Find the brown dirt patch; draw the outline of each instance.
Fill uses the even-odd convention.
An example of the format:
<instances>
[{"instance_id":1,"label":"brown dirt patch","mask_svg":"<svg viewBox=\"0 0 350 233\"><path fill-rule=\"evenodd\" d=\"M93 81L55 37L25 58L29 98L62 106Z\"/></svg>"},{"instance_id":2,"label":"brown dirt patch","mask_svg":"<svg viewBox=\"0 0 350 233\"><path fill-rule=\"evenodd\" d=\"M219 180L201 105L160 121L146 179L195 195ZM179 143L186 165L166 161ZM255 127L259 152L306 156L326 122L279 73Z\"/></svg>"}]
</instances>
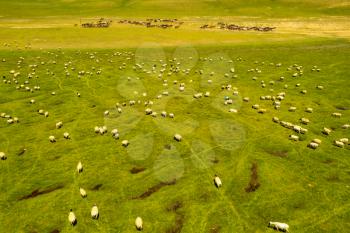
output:
<instances>
[{"instance_id":1,"label":"brown dirt patch","mask_svg":"<svg viewBox=\"0 0 350 233\"><path fill-rule=\"evenodd\" d=\"M143 167L132 167L134 168L130 169L130 173L132 174L136 174L141 172L145 170L147 170Z\"/></svg>"},{"instance_id":2,"label":"brown dirt patch","mask_svg":"<svg viewBox=\"0 0 350 233\"><path fill-rule=\"evenodd\" d=\"M104 185L102 184L98 184L94 186L91 190L97 191L98 190Z\"/></svg>"},{"instance_id":3,"label":"brown dirt patch","mask_svg":"<svg viewBox=\"0 0 350 233\"><path fill-rule=\"evenodd\" d=\"M165 182L161 182L158 184L148 189L147 191L136 197L131 198L133 199L144 199L150 196L154 193L160 190L162 187L167 186L174 185L176 184L176 180L174 179L173 181Z\"/></svg>"},{"instance_id":4,"label":"brown dirt patch","mask_svg":"<svg viewBox=\"0 0 350 233\"><path fill-rule=\"evenodd\" d=\"M258 167L257 163L254 162L252 165L251 170L251 177L250 181L248 185L245 189L246 192L253 192L257 190L260 186L260 184L258 178Z\"/></svg>"},{"instance_id":5,"label":"brown dirt patch","mask_svg":"<svg viewBox=\"0 0 350 233\"><path fill-rule=\"evenodd\" d=\"M34 198L40 195L46 194L50 193L59 189L61 189L65 186L61 185L56 185L58 186L48 188L40 191L40 189L35 189L37 190L32 191L32 193L24 196L18 199L19 200L24 200Z\"/></svg>"}]
</instances>

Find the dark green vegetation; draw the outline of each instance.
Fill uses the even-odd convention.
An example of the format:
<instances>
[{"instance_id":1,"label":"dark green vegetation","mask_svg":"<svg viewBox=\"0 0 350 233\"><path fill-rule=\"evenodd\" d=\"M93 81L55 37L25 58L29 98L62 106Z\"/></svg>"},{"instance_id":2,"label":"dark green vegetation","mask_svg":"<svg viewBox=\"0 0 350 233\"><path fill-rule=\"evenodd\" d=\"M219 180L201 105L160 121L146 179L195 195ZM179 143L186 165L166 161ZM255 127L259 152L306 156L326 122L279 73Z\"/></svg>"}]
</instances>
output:
<instances>
[{"instance_id":1,"label":"dark green vegetation","mask_svg":"<svg viewBox=\"0 0 350 233\"><path fill-rule=\"evenodd\" d=\"M193 1L183 0L105 0L100 1L92 0L83 1L79 0L30 0L12 1L0 0L1 16L13 18L34 17L44 17L59 16L63 17L72 16L142 16L176 17L181 16L258 16L267 17L288 17L309 16L332 15L350 15L350 5L348 1L340 0L325 1L309 0L253 0L249 1L235 0L197 0Z\"/></svg>"},{"instance_id":2,"label":"dark green vegetation","mask_svg":"<svg viewBox=\"0 0 350 233\"><path fill-rule=\"evenodd\" d=\"M267 227L268 221L279 221L289 223L291 232L348 232L350 219L349 202L350 187L349 146L338 148L333 145L333 140L350 136L350 131L341 128L350 118L349 67L350 45L346 40L318 41L305 40L297 43L287 42L275 44L235 45L225 47L196 46L194 50L189 47L157 49L120 49L110 50L94 49L84 50L0 51L0 59L5 58L0 67L0 72L11 84L0 83L0 111L19 117L20 123L9 125L4 118L0 118L0 151L7 153L8 159L0 162L0 229L4 232L124 232L135 232L134 221L137 215L144 219L144 232L275 232ZM309 118L308 133L302 136L300 142L293 142L287 139L293 132L271 121L273 115L298 125L301 117ZM16 89L10 70L19 71L18 82L22 85L28 79L30 88L39 84L42 90L32 93ZM271 101L260 101L260 95L275 95L280 92L287 92L280 110L274 110ZM146 100L154 101L152 109L158 112L156 119L144 114ZM116 112L115 104L132 100L141 100L141 104L122 107L122 114ZM181 72L167 76L170 64L177 65L182 69L191 69L188 75ZM74 228L68 224L67 216L71 207L77 216L78 224ZM100 208L100 217L97 221L90 218L90 209L95 202ZM301 65L304 75L292 78L295 68L290 71L286 69L295 64ZM315 137L323 141L318 149L312 150L306 146ZM108 127L108 134L102 136L94 133L95 125ZM218 174L224 183L219 190L213 184L213 174ZM160 59L169 64L162 79L157 78L161 67ZM233 96L233 90L222 90L220 86L229 84L238 88L239 96ZM194 99L193 93L210 91L211 97ZM268 110L266 114L259 114L251 106L257 103ZM175 113L175 119L162 118L159 113L164 110ZM109 133L114 127L120 131L120 140L114 140ZM186 90L180 93L173 80L186 83ZM329 137L321 133L323 126L335 129ZM85 169L79 176L75 167L80 160ZM79 194L79 186L87 190L87 199L82 199ZM223 105L225 95L233 99L233 106ZM38 108L50 112L48 119L38 114ZM33 70L27 66L38 64L32 79L26 78ZM184 141L176 142L173 138L174 133L182 134ZM120 145L122 139L128 139L131 143L126 149ZM143 61L146 72L132 67ZM57 143L50 143L47 138L51 135L57 136ZM331 117L332 112L342 112L343 118ZM67 77L63 67L69 61L73 62L66 67L71 76ZM70 132L71 140L63 139L63 132ZM305 107L313 107L314 113L304 113ZM58 121L64 122L61 130L54 127ZM289 106L297 106L297 112L288 112ZM239 109L237 114L228 112L229 107ZM156 99L166 89L170 95ZM320 68L320 72L310 71L315 64ZM78 76L78 72L83 70L93 73ZM261 69L261 73L246 71L253 68ZM244 103L241 98L250 96L250 102ZM146 73L156 64L155 73ZM108 117L102 116L105 110L111 111ZM317 90L316 85L323 85L325 90ZM229 72L233 66L238 77ZM299 92L305 89L309 92L305 96ZM25 59L18 67L19 56ZM168 80L168 86L163 86L163 79ZM36 104L29 104L30 99L36 99ZM267 87L260 87L263 79ZM113 56L118 50L122 55ZM125 52L136 53L136 57ZM125 62L125 69L119 69ZM95 74L101 68L101 75ZM281 76L286 78L279 82Z\"/></svg>"}]
</instances>

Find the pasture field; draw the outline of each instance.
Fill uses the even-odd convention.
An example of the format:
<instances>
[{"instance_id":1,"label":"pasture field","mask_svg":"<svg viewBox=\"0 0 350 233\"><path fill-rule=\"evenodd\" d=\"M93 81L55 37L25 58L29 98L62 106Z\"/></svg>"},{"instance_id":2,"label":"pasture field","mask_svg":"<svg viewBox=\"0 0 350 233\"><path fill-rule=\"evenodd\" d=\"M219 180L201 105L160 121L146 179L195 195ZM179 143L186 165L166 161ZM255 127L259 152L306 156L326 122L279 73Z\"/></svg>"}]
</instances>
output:
<instances>
[{"instance_id":1,"label":"pasture field","mask_svg":"<svg viewBox=\"0 0 350 233\"><path fill-rule=\"evenodd\" d=\"M16 84L1 83L1 111L19 118L20 123L9 125L0 117L1 137L1 149L8 154L8 159L1 162L1 210L1 227L3 232L101 232L134 232L134 218L141 215L144 221L144 232L274 232L266 226L271 219L288 222L292 232L346 232L350 222L348 197L350 192L349 147L339 148L333 145L333 140L350 136L349 130L341 129L342 124L349 123L349 68L347 58L350 54L350 44L343 40L327 40L319 42L269 44L204 47L192 47L120 49L16 51L1 50L0 56L7 59L1 66L1 75L11 80L10 70L20 71L19 82L29 81L28 87L40 86L41 90L33 93L16 89ZM301 136L301 142L292 142L288 138L292 131L272 122L273 115L298 125L300 117L309 117L308 133ZM177 73L167 76L168 69L162 79L158 78L160 67L159 59L170 64L179 63L180 70L189 69L189 74ZM287 92L280 110L273 109L272 101L260 101L260 95L275 95L280 92ZM257 164L259 188L253 192L247 192L253 162ZM110 129L119 128L120 140L113 139L109 132L102 136L94 133L94 127L105 125ZM143 103L148 100L155 101L151 109L158 112L157 118L144 115L145 107ZM122 107L123 111L120 115L114 106L130 100L141 100L142 104ZM68 225L67 214L72 207L79 221L75 227ZM94 202L100 207L100 219L93 221L89 214ZM295 64L303 66L303 76L292 77L295 67L290 71L286 69ZM312 150L306 146L315 137L323 141L319 148ZM223 188L217 189L213 184L213 174L218 174L223 181ZM239 95L233 96L231 91L221 89L222 84L237 87ZM194 100L193 93L209 91L212 96ZM257 103L268 110L266 114L259 114L251 106ZM173 80L186 83L186 90L180 93ZM174 112L175 119L160 117L160 111ZM335 129L329 137L321 133L323 126ZM79 161L83 162L84 172L78 175L75 168ZM33 72L27 66L37 64L34 77L27 79L27 74ZM78 187L84 187L89 195L82 200ZM38 108L50 112L48 119L38 114ZM233 99L233 106L223 104L225 95ZM184 136L181 142L174 141L173 136L176 132ZM331 113L341 111L343 118L331 118ZM57 143L50 143L47 138L51 135L57 136ZM120 145L125 138L131 143L126 149ZM62 121L64 125L61 129L54 128L57 121ZM71 140L63 139L63 132L70 132ZM305 107L313 107L314 113L305 113ZM71 76L66 76L64 65L71 61L67 69ZM297 106L297 111L292 113L287 110L291 106ZM238 114L227 112L231 107L238 109ZM142 63L143 69L133 69L136 63ZM322 70L316 73L311 70L316 65ZM261 73L247 71L253 68L261 69ZM157 98L164 91L168 91L170 95ZM147 73L157 63L155 73ZM248 103L241 101L246 96L251 97ZM262 79L268 85L264 88L260 87ZM317 90L316 85L323 85L325 90ZM309 90L305 96L299 92L304 89ZM77 75L81 70L92 74ZM111 111L109 116L102 115L105 110ZM19 56L24 59L18 69ZM163 79L168 80L168 86L163 86ZM23 147L27 152L19 156ZM30 99L35 99L36 103L29 104ZM281 76L285 77L285 81L278 81ZM177 179L175 184L166 183ZM236 73L229 72L233 66Z\"/></svg>"},{"instance_id":2,"label":"pasture field","mask_svg":"<svg viewBox=\"0 0 350 233\"><path fill-rule=\"evenodd\" d=\"M0 233L117 232L137 232L134 221L138 216L143 218L143 232L155 233L270 233L279 231L268 227L269 221L288 223L290 233L346 233L350 227L350 146L346 141L350 134L350 93L350 17L350 2L343 0L324 1L272 0L253 1L229 0L166 0L118 0L112 1L38 0L0 1L0 155L8 157L0 160ZM177 20L184 23L178 28L160 28L118 23L122 20L139 21L157 17ZM220 30L219 22L254 27L276 27L271 32ZM102 17L113 20L109 28L81 28L80 23L95 22ZM287 122L308 130L305 134L282 126ZM95 203L99 209L99 219L91 219L90 210ZM67 221L72 208L78 223L74 227ZM315 150L307 146L315 139L323 140ZM95 132L95 126L109 129L103 135ZM213 180L217 174L223 185L217 189ZM115 139L110 132L118 128L119 138ZM152 116L145 113L147 107L158 114ZM87 197L80 196L79 188L86 189ZM83 166L83 172L76 172L79 161ZM329 135L323 134L324 126L332 131ZM175 133L182 136L181 142L174 139ZM342 139L346 143L336 146L334 142ZM302 125L301 118L306 118L311 122ZM299 136L297 141L290 140L290 135ZM129 146L122 146L122 140L128 140ZM50 142L49 136L55 136L56 142ZM64 123L60 129L55 126L58 122ZM332 113L340 113L342 117L333 117ZM67 131L71 139L63 138ZM313 113L305 112L312 107Z\"/></svg>"}]
</instances>

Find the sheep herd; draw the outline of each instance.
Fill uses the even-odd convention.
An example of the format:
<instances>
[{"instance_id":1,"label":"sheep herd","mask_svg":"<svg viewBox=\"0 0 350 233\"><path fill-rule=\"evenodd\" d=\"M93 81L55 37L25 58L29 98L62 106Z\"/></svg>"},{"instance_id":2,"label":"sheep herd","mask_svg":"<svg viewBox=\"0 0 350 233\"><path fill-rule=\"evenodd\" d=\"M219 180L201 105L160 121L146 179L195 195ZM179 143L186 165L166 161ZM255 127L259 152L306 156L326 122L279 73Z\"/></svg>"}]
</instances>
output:
<instances>
[{"instance_id":1,"label":"sheep herd","mask_svg":"<svg viewBox=\"0 0 350 233\"><path fill-rule=\"evenodd\" d=\"M282 92L276 92L271 88L268 94L255 98L246 96L241 98L243 103L249 103L254 98L256 102L246 109L263 115L272 112L276 114L285 110L292 116L297 112L302 111L305 115L309 115L315 112L313 108L306 106L302 109L292 105L285 104L289 97L287 92L289 87L286 83L283 87L286 90ZM36 71L38 64L29 65L30 71L27 76L19 71L11 70L8 75L3 75L3 83L7 85L15 84L16 91L25 91L31 93L42 91L42 88L37 84L34 86L30 86L30 81L33 77L37 78ZM122 103L115 103L115 109L118 114L124 114L124 108L136 106L143 106L144 115L158 118L158 113L151 107L157 105L157 100L173 95L174 93L168 90L162 90L155 96L143 101L135 99L124 100ZM290 132L288 139L294 142L300 142L302 137L306 137L310 130L307 127L315 123L305 116L295 119L296 123L290 122L277 116L273 116L272 122L284 128ZM168 87L168 79L180 72L186 76L190 74L189 69L181 69L181 62L174 58L167 61L172 65L169 65L164 61L155 62L153 67L162 66L157 77L160 82L161 88ZM222 107L226 108L227 112L238 114L241 112L238 108L232 106L238 101L233 97L241 97L240 89L234 86L230 83L224 83L215 91L221 91L228 93L221 102ZM268 82L262 80L258 82L258 77L255 76L251 79L256 82L258 87L266 89L267 85L272 87L289 79L293 79L303 76L304 67L294 64L286 69L292 73L289 77L285 76L279 77L276 81L272 80ZM95 134L102 136L110 132L111 137L116 140L119 140L122 147L126 148L134 146L121 133L117 128L108 129L106 125L92 127ZM69 62L65 64L64 72L66 77L71 77L70 72L78 72L77 77L99 75L102 73L102 69L97 70L93 67L91 72L82 70L76 71L74 67L68 68L73 63ZM177 95L186 95L187 86L191 86L192 80L179 82L174 79L173 84L178 92ZM209 99L213 96L209 90L192 91L191 95L195 101L201 101L201 99ZM232 65L232 60L227 62L230 66L227 73L223 74L227 81L238 77L236 69ZM5 113L1 113L0 117L5 119L8 124L20 123L19 118ZM349 139L345 137L341 137L333 142L336 147L343 148L349 146ZM202 76L207 72L211 78L207 80L207 84L211 86L214 81L215 71L196 70L196 74ZM132 68L136 71L150 74L156 74L155 69L147 70L142 63L137 64ZM286 223L270 222L269 227L279 230L288 231L289 227ZM322 140L318 138L313 138L307 145L307 147L315 150L321 146ZM164 110L160 110L160 119L167 119L174 120L175 116L175 111L168 112ZM325 126L319 130L320 135L330 136L335 129L329 126ZM91 209L91 219L99 220L99 211L98 207L95 203ZM77 217L71 208L68 215L68 220L73 226L77 224ZM135 226L137 230L143 230L143 221L141 217L135 218ZM222 181L218 175L213 176L214 185L218 188L222 188ZM187 140L186 135L184 139L179 133L175 133L172 139L179 143ZM126 55L130 60L134 54L130 52L116 52L114 56ZM259 68L252 68L247 71L248 75L252 73L261 74L262 70ZM83 164L80 160L76 167L76 172L79 174L83 172ZM79 186L79 193L82 198L87 198L87 191L83 188ZM49 112L43 109L38 109L37 113L42 116L49 117ZM58 138L54 135L48 135L49 142L54 143L58 143ZM58 121L55 125L57 131L65 128L62 121ZM330 118L342 118L342 113L336 112L330 114ZM71 137L69 132L63 132L63 138L67 140L75 140ZM315 87L316 91L326 91L326 87L318 84ZM111 110L105 110L101 115L106 118L111 116ZM36 106L38 102L34 99L30 99L26 103L32 106ZM306 89L302 89L299 93L303 96L307 96L311 92ZM337 128L345 130L350 128L350 124L345 124ZM0 152L0 160L7 160L5 152ZM89 53L90 59L96 59L96 53ZM314 66L311 71L317 72L321 71L318 67ZM211 58L200 58L201 61L208 61L212 62ZM59 91L52 91L50 95L54 96L58 95ZM20 57L18 63L20 66L23 62L24 58ZM125 69L127 63L123 63L119 70ZM276 67L281 67L282 63L271 64ZM78 91L75 96L83 98ZM301 83L296 83L296 88L301 87ZM51 71L48 68L47 75L52 75ZM147 93L143 93L143 97L147 97ZM169 69L169 73L165 74L166 69ZM42 61L41 65L44 66L46 63ZM246 108L243 104L242 108Z\"/></svg>"}]
</instances>

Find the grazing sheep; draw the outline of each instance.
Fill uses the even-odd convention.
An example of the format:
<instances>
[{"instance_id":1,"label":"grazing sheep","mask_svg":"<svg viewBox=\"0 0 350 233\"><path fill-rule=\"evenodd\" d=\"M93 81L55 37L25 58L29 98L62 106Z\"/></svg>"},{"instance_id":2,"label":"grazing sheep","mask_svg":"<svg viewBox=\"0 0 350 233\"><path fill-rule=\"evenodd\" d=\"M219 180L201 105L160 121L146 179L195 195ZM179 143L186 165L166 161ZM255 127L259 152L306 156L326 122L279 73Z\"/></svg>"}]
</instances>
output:
<instances>
[{"instance_id":1,"label":"grazing sheep","mask_svg":"<svg viewBox=\"0 0 350 233\"><path fill-rule=\"evenodd\" d=\"M118 113L122 113L122 110L119 106L117 109Z\"/></svg>"},{"instance_id":2,"label":"grazing sheep","mask_svg":"<svg viewBox=\"0 0 350 233\"><path fill-rule=\"evenodd\" d=\"M63 135L65 139L70 139L70 136L68 132L65 132Z\"/></svg>"},{"instance_id":3,"label":"grazing sheep","mask_svg":"<svg viewBox=\"0 0 350 233\"><path fill-rule=\"evenodd\" d=\"M0 152L0 159L2 160L6 160L7 158L6 154L4 152Z\"/></svg>"},{"instance_id":4,"label":"grazing sheep","mask_svg":"<svg viewBox=\"0 0 350 233\"><path fill-rule=\"evenodd\" d=\"M214 183L217 188L220 188L222 185L221 179L216 175L214 177Z\"/></svg>"},{"instance_id":5,"label":"grazing sheep","mask_svg":"<svg viewBox=\"0 0 350 233\"><path fill-rule=\"evenodd\" d=\"M196 93L196 95L195 93L193 97L197 99L202 97L204 95L201 93Z\"/></svg>"},{"instance_id":6,"label":"grazing sheep","mask_svg":"<svg viewBox=\"0 0 350 233\"><path fill-rule=\"evenodd\" d=\"M63 126L63 123L62 122L58 122L57 124L56 122L56 128L59 129Z\"/></svg>"},{"instance_id":7,"label":"grazing sheep","mask_svg":"<svg viewBox=\"0 0 350 233\"><path fill-rule=\"evenodd\" d=\"M257 110L257 108L258 110L260 106L257 104L256 104L252 106L252 108Z\"/></svg>"},{"instance_id":8,"label":"grazing sheep","mask_svg":"<svg viewBox=\"0 0 350 233\"><path fill-rule=\"evenodd\" d=\"M79 174L80 173L83 171L83 166L80 160L77 166L77 170Z\"/></svg>"},{"instance_id":9,"label":"grazing sheep","mask_svg":"<svg viewBox=\"0 0 350 233\"><path fill-rule=\"evenodd\" d=\"M345 144L348 144L349 143L349 139L347 138L343 138L339 139L339 141Z\"/></svg>"},{"instance_id":10,"label":"grazing sheep","mask_svg":"<svg viewBox=\"0 0 350 233\"><path fill-rule=\"evenodd\" d=\"M94 129L95 133L99 133L100 132L100 128L97 126L96 125Z\"/></svg>"},{"instance_id":11,"label":"grazing sheep","mask_svg":"<svg viewBox=\"0 0 350 233\"><path fill-rule=\"evenodd\" d=\"M135 225L137 230L141 231L143 228L143 221L141 217L137 217L135 221Z\"/></svg>"},{"instance_id":12,"label":"grazing sheep","mask_svg":"<svg viewBox=\"0 0 350 233\"><path fill-rule=\"evenodd\" d=\"M334 112L336 113L332 113L332 116L335 117L339 118L343 115L340 113Z\"/></svg>"},{"instance_id":13,"label":"grazing sheep","mask_svg":"<svg viewBox=\"0 0 350 233\"><path fill-rule=\"evenodd\" d=\"M304 128L301 128L300 131L301 134L304 134L308 132L308 130Z\"/></svg>"},{"instance_id":14,"label":"grazing sheep","mask_svg":"<svg viewBox=\"0 0 350 233\"><path fill-rule=\"evenodd\" d=\"M105 126L101 127L99 129L100 134L102 135L106 133L107 133L107 127Z\"/></svg>"},{"instance_id":15,"label":"grazing sheep","mask_svg":"<svg viewBox=\"0 0 350 233\"><path fill-rule=\"evenodd\" d=\"M295 112L296 111L296 107L290 107L289 110L289 112Z\"/></svg>"},{"instance_id":16,"label":"grazing sheep","mask_svg":"<svg viewBox=\"0 0 350 233\"><path fill-rule=\"evenodd\" d=\"M174 137L175 140L179 142L180 141L182 140L182 136L179 134L175 134Z\"/></svg>"},{"instance_id":17,"label":"grazing sheep","mask_svg":"<svg viewBox=\"0 0 350 233\"><path fill-rule=\"evenodd\" d=\"M229 112L233 113L237 113L239 111L236 109L231 108L230 110L229 108Z\"/></svg>"},{"instance_id":18,"label":"grazing sheep","mask_svg":"<svg viewBox=\"0 0 350 233\"><path fill-rule=\"evenodd\" d=\"M289 232L289 225L285 223L275 222L269 222L268 227L275 229L279 231Z\"/></svg>"},{"instance_id":19,"label":"grazing sheep","mask_svg":"<svg viewBox=\"0 0 350 233\"><path fill-rule=\"evenodd\" d=\"M248 97L244 97L243 100L245 102L249 102L250 98Z\"/></svg>"},{"instance_id":20,"label":"grazing sheep","mask_svg":"<svg viewBox=\"0 0 350 233\"><path fill-rule=\"evenodd\" d=\"M148 115L152 114L152 109L148 108L145 110L146 115Z\"/></svg>"},{"instance_id":21,"label":"grazing sheep","mask_svg":"<svg viewBox=\"0 0 350 233\"><path fill-rule=\"evenodd\" d=\"M278 117L273 117L272 121L276 123L279 123L280 121Z\"/></svg>"},{"instance_id":22,"label":"grazing sheep","mask_svg":"<svg viewBox=\"0 0 350 233\"><path fill-rule=\"evenodd\" d=\"M349 124L345 124L341 127L344 129L349 129L350 127L350 125Z\"/></svg>"},{"instance_id":23,"label":"grazing sheep","mask_svg":"<svg viewBox=\"0 0 350 233\"><path fill-rule=\"evenodd\" d=\"M306 118L301 118L300 120L302 124L308 125L306 124L310 123L310 120Z\"/></svg>"},{"instance_id":24,"label":"grazing sheep","mask_svg":"<svg viewBox=\"0 0 350 233\"><path fill-rule=\"evenodd\" d=\"M263 114L267 112L267 110L265 109L258 109L258 113Z\"/></svg>"},{"instance_id":25,"label":"grazing sheep","mask_svg":"<svg viewBox=\"0 0 350 233\"><path fill-rule=\"evenodd\" d=\"M46 111L44 114L45 117L48 117L49 115L50 114Z\"/></svg>"},{"instance_id":26,"label":"grazing sheep","mask_svg":"<svg viewBox=\"0 0 350 233\"><path fill-rule=\"evenodd\" d=\"M324 88L324 87L320 85L319 84L316 88L320 90L323 90Z\"/></svg>"},{"instance_id":27,"label":"grazing sheep","mask_svg":"<svg viewBox=\"0 0 350 233\"><path fill-rule=\"evenodd\" d=\"M326 135L328 135L333 131L331 129L327 128L324 127L322 132Z\"/></svg>"},{"instance_id":28,"label":"grazing sheep","mask_svg":"<svg viewBox=\"0 0 350 233\"><path fill-rule=\"evenodd\" d=\"M40 109L39 111L38 109L38 113L41 115L44 115L44 110Z\"/></svg>"},{"instance_id":29,"label":"grazing sheep","mask_svg":"<svg viewBox=\"0 0 350 233\"><path fill-rule=\"evenodd\" d=\"M310 142L308 145L309 148L314 149L318 148L319 144L314 142Z\"/></svg>"},{"instance_id":30,"label":"grazing sheep","mask_svg":"<svg viewBox=\"0 0 350 233\"><path fill-rule=\"evenodd\" d=\"M91 210L91 217L94 219L98 219L99 217L99 213L98 208L96 204L94 204Z\"/></svg>"},{"instance_id":31,"label":"grazing sheep","mask_svg":"<svg viewBox=\"0 0 350 233\"><path fill-rule=\"evenodd\" d=\"M168 114L164 111L162 111L161 114L162 117L166 117L167 115Z\"/></svg>"},{"instance_id":32,"label":"grazing sheep","mask_svg":"<svg viewBox=\"0 0 350 233\"><path fill-rule=\"evenodd\" d=\"M34 98L33 100L32 98L30 101L30 104L34 104L35 102Z\"/></svg>"},{"instance_id":33,"label":"grazing sheep","mask_svg":"<svg viewBox=\"0 0 350 233\"><path fill-rule=\"evenodd\" d=\"M87 198L87 194L86 191L82 188L80 187L79 189L81 197L85 198L86 196Z\"/></svg>"},{"instance_id":34,"label":"grazing sheep","mask_svg":"<svg viewBox=\"0 0 350 233\"><path fill-rule=\"evenodd\" d=\"M76 216L75 215L73 211L71 210L73 209L70 209L70 213L69 214L68 219L71 225L74 226L77 222Z\"/></svg>"},{"instance_id":35,"label":"grazing sheep","mask_svg":"<svg viewBox=\"0 0 350 233\"><path fill-rule=\"evenodd\" d=\"M118 134L118 129L113 129L111 132L112 135Z\"/></svg>"},{"instance_id":36,"label":"grazing sheep","mask_svg":"<svg viewBox=\"0 0 350 233\"><path fill-rule=\"evenodd\" d=\"M303 94L307 94L307 90L303 90L299 93Z\"/></svg>"},{"instance_id":37,"label":"grazing sheep","mask_svg":"<svg viewBox=\"0 0 350 233\"><path fill-rule=\"evenodd\" d=\"M344 148L345 144L343 142L335 140L334 143L337 147Z\"/></svg>"},{"instance_id":38,"label":"grazing sheep","mask_svg":"<svg viewBox=\"0 0 350 233\"><path fill-rule=\"evenodd\" d=\"M210 95L210 92L205 92L204 96L207 97L211 96Z\"/></svg>"},{"instance_id":39,"label":"grazing sheep","mask_svg":"<svg viewBox=\"0 0 350 233\"><path fill-rule=\"evenodd\" d=\"M299 136L294 135L290 135L289 138L290 140L295 141L299 141Z\"/></svg>"},{"instance_id":40,"label":"grazing sheep","mask_svg":"<svg viewBox=\"0 0 350 233\"><path fill-rule=\"evenodd\" d=\"M49 135L49 141L52 143L56 142L56 141L55 137L51 135L50 137Z\"/></svg>"},{"instance_id":41,"label":"grazing sheep","mask_svg":"<svg viewBox=\"0 0 350 233\"><path fill-rule=\"evenodd\" d=\"M7 122L9 124L13 124L14 122L14 120L12 119L8 119Z\"/></svg>"},{"instance_id":42,"label":"grazing sheep","mask_svg":"<svg viewBox=\"0 0 350 233\"><path fill-rule=\"evenodd\" d=\"M82 95L78 92L77 95L79 97Z\"/></svg>"},{"instance_id":43,"label":"grazing sheep","mask_svg":"<svg viewBox=\"0 0 350 233\"><path fill-rule=\"evenodd\" d=\"M313 113L313 108L308 107L308 108L305 109L305 112L309 113Z\"/></svg>"},{"instance_id":44,"label":"grazing sheep","mask_svg":"<svg viewBox=\"0 0 350 233\"><path fill-rule=\"evenodd\" d=\"M169 117L172 118L174 118L174 114L173 113L169 113Z\"/></svg>"},{"instance_id":45,"label":"grazing sheep","mask_svg":"<svg viewBox=\"0 0 350 233\"><path fill-rule=\"evenodd\" d=\"M123 140L122 142L122 146L127 147L129 145L129 141L127 140Z\"/></svg>"},{"instance_id":46,"label":"grazing sheep","mask_svg":"<svg viewBox=\"0 0 350 233\"><path fill-rule=\"evenodd\" d=\"M322 142L320 139L314 139L311 141L320 145Z\"/></svg>"},{"instance_id":47,"label":"grazing sheep","mask_svg":"<svg viewBox=\"0 0 350 233\"><path fill-rule=\"evenodd\" d=\"M107 109L104 113L104 116L108 116L109 115L109 111Z\"/></svg>"}]
</instances>

